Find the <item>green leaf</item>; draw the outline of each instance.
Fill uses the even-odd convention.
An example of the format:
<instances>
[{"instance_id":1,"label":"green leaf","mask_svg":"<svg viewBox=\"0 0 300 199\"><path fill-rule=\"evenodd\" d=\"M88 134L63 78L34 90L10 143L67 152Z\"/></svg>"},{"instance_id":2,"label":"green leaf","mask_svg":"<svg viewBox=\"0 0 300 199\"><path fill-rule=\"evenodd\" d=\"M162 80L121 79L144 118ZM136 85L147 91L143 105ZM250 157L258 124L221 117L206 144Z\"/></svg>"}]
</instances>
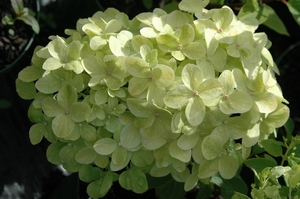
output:
<instances>
[{"instance_id":1,"label":"green leaf","mask_svg":"<svg viewBox=\"0 0 300 199\"><path fill-rule=\"evenodd\" d=\"M155 192L157 196L161 199L171 199L169 198L176 199L183 199L186 194L185 190L184 189L184 183L175 181L171 176L167 176L162 178L157 178L157 183L155 184L159 185L155 187Z\"/></svg>"},{"instance_id":2,"label":"green leaf","mask_svg":"<svg viewBox=\"0 0 300 199\"><path fill-rule=\"evenodd\" d=\"M46 130L46 128L44 124L40 123L32 125L29 131L29 136L31 144L35 145L41 142L42 139Z\"/></svg>"},{"instance_id":3,"label":"green leaf","mask_svg":"<svg viewBox=\"0 0 300 199\"><path fill-rule=\"evenodd\" d=\"M282 142L271 139L266 139L268 140L263 140L260 142L264 149L271 155L275 157L278 157L283 155L282 149L282 145L283 147L284 145Z\"/></svg>"},{"instance_id":4,"label":"green leaf","mask_svg":"<svg viewBox=\"0 0 300 199\"><path fill-rule=\"evenodd\" d=\"M84 147L82 148L78 151L77 152L75 156L75 160L79 163L84 164L88 164L92 163L95 159L97 155L97 154L94 150L87 147Z\"/></svg>"},{"instance_id":5,"label":"green leaf","mask_svg":"<svg viewBox=\"0 0 300 199\"><path fill-rule=\"evenodd\" d=\"M269 167L273 167L277 166L276 162L273 161L273 160L265 158L252 158L250 159L244 160L244 164L248 167L254 170L258 173L260 173L264 168Z\"/></svg>"},{"instance_id":6,"label":"green leaf","mask_svg":"<svg viewBox=\"0 0 300 199\"><path fill-rule=\"evenodd\" d=\"M141 194L142 193L146 192L148 189L148 183L146 177L146 175L141 171L137 169L135 169L131 170L123 171L119 177L119 182L121 186L122 187L127 190L132 190L133 192Z\"/></svg>"},{"instance_id":7,"label":"green leaf","mask_svg":"<svg viewBox=\"0 0 300 199\"><path fill-rule=\"evenodd\" d=\"M235 192L231 199L251 199L249 197L241 193L237 192Z\"/></svg>"},{"instance_id":8,"label":"green leaf","mask_svg":"<svg viewBox=\"0 0 300 199\"><path fill-rule=\"evenodd\" d=\"M23 0L11 0L11 4L13 8L13 9L17 15L22 14L23 14L22 11L23 13L24 5Z\"/></svg>"},{"instance_id":9,"label":"green leaf","mask_svg":"<svg viewBox=\"0 0 300 199\"><path fill-rule=\"evenodd\" d=\"M75 125L74 122L69 115L64 114L60 114L55 117L52 122L52 128L55 135L59 138L64 138L68 136L72 133L73 130Z\"/></svg>"},{"instance_id":10,"label":"green leaf","mask_svg":"<svg viewBox=\"0 0 300 199\"><path fill-rule=\"evenodd\" d=\"M112 153L117 147L118 146L116 141L110 138L103 138L99 140L94 144L94 146L93 147L96 152L101 155L108 155Z\"/></svg>"},{"instance_id":11,"label":"green leaf","mask_svg":"<svg viewBox=\"0 0 300 199\"><path fill-rule=\"evenodd\" d=\"M300 25L300 2L296 0L289 0L286 4L289 10L297 23Z\"/></svg>"},{"instance_id":12,"label":"green leaf","mask_svg":"<svg viewBox=\"0 0 300 199\"><path fill-rule=\"evenodd\" d=\"M210 198L212 193L214 189L212 185L210 184L205 184L200 181L199 183L199 187L200 187L198 191L196 199L208 199Z\"/></svg>"},{"instance_id":13,"label":"green leaf","mask_svg":"<svg viewBox=\"0 0 300 199\"><path fill-rule=\"evenodd\" d=\"M241 197L241 199L248 194L248 186L245 181L242 178L235 176L231 179L225 180L224 179L224 183L222 185L222 196L225 191L232 195L232 192L234 192L234 195ZM243 199L249 199L248 197L246 198ZM224 188L224 192L223 190ZM224 195L225 197L225 194ZM246 195L243 195L244 194Z\"/></svg>"},{"instance_id":14,"label":"green leaf","mask_svg":"<svg viewBox=\"0 0 300 199\"><path fill-rule=\"evenodd\" d=\"M273 9L273 8L265 4L261 5L267 10L268 16L266 20L263 24L279 33L285 35L289 36L289 34L285 26L285 25ZM287 4L289 4L288 2Z\"/></svg>"},{"instance_id":15,"label":"green leaf","mask_svg":"<svg viewBox=\"0 0 300 199\"><path fill-rule=\"evenodd\" d=\"M33 31L37 34L40 32L40 29L38 21L35 18L35 17L28 14L29 15L22 15L22 17L18 18L23 21L27 24L31 26Z\"/></svg>"},{"instance_id":16,"label":"green leaf","mask_svg":"<svg viewBox=\"0 0 300 199\"><path fill-rule=\"evenodd\" d=\"M21 80L18 77L16 80L16 90L18 94L21 98L26 100L30 100L34 98L36 94L36 90L35 86L33 82L25 82Z\"/></svg>"}]
</instances>

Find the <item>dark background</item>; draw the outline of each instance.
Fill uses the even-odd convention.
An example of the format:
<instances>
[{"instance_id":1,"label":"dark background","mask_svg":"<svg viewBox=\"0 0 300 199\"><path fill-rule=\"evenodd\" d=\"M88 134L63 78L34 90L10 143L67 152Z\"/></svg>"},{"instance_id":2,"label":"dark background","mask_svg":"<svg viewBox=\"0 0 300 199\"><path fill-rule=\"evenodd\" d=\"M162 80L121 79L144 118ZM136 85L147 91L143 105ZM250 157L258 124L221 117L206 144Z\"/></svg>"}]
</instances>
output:
<instances>
[{"instance_id":1,"label":"dark background","mask_svg":"<svg viewBox=\"0 0 300 199\"><path fill-rule=\"evenodd\" d=\"M36 45L46 45L49 41L47 36L54 35L59 35L64 36L64 29L75 27L77 19L91 16L97 11L111 6L127 13L132 17L141 12L146 10L140 0L97 0L67 0L49 1L50 3L41 5L41 13L40 18L41 32L36 37L32 46L19 63L10 70L4 74L0 74L0 99L6 99L11 105L6 108L0 108L0 199L39 199L62 198L66 199L73 198L88 198L85 194L85 184L81 183L80 186L76 174L66 177L56 166L52 165L46 160L45 153L48 143L44 141L35 146L31 145L29 140L28 133L31 124L27 117L27 110L30 102L22 99L18 96L15 90L15 80L19 71L23 68L29 65L33 50ZM287 52L288 48L296 44L300 39L300 29L288 11L285 5L280 2L273 2L269 3L276 11L286 25L291 36L289 37L280 35L262 25L257 32L265 31L273 44L270 50L275 61L279 59L281 60L278 66L282 75L276 78L282 88L284 96L290 103L291 117L295 123L295 134L299 134L300 118L298 98L300 100L300 83L299 79L300 71L300 62L296 59L300 57L300 47L296 47L292 50ZM109 193L107 198L120 198L119 195L123 198L154 198L153 191L138 196L120 189L116 186L117 193ZM158 5L159 1L154 1L154 7ZM186 196L186 198L192 198L192 196ZM59 185L62 183L67 186ZM80 194L76 194L77 190Z\"/></svg>"}]
</instances>

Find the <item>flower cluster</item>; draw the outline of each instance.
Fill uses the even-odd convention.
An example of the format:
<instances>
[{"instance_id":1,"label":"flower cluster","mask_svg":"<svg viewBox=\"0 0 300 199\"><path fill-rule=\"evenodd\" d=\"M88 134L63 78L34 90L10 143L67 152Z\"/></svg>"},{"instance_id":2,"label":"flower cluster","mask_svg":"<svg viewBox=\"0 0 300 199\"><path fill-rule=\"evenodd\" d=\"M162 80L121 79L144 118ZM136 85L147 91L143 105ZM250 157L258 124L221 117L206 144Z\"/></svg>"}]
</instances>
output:
<instances>
[{"instance_id":1,"label":"flower cluster","mask_svg":"<svg viewBox=\"0 0 300 199\"><path fill-rule=\"evenodd\" d=\"M51 143L47 151L48 160L55 164L62 164L65 169L71 172L78 172L81 180L90 183L87 190L90 196L97 198L105 195L114 181L118 180L121 186L137 193L145 192L148 188L146 174L156 177L161 177L170 174L176 181L185 182L185 191L191 190L199 180L208 179L218 172L222 178L229 179L234 177L240 165L250 155L251 147L263 140L285 123L289 116L289 109L273 74L278 71L268 50L269 43L265 33L255 33L258 23L255 18L237 18L229 7L225 6L219 9L205 10L208 1L183 0L179 5L180 10L167 13L161 9L156 9L152 12L142 13L130 20L127 15L112 8L95 13L92 17L78 20L76 30L66 29L67 38L52 35L46 47L37 47L32 59L32 65L23 69L19 74L16 84L19 95L25 99L33 99L29 111L29 117L34 124L29 133L32 144L38 144L44 137Z\"/></svg>"}]
</instances>

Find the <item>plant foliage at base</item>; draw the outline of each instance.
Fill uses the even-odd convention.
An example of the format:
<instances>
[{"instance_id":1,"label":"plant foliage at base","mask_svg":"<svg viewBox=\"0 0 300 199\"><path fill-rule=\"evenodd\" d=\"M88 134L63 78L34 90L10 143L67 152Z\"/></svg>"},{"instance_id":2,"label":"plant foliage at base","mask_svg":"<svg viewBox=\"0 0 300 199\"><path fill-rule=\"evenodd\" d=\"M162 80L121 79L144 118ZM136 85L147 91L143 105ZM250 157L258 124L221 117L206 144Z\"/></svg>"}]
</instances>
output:
<instances>
[{"instance_id":1,"label":"plant foliage at base","mask_svg":"<svg viewBox=\"0 0 300 199\"><path fill-rule=\"evenodd\" d=\"M184 0L178 4L180 9L169 13L157 8L152 12L142 13L130 20L127 15L112 8L99 12L88 18L78 20L76 29L64 31L68 37L50 36L51 41L45 47L37 46L32 59L32 65L27 67L20 72L16 81L17 91L23 99L33 100L28 112L29 118L34 124L31 128L29 134L32 144L38 144L44 137L51 143L47 151L47 159L54 164L61 164L68 172L78 172L81 180L88 183L87 192L93 199L105 196L114 181L118 181L123 188L138 193L146 192L153 180L170 175L174 181L163 184L168 188L178 187L178 182L182 184L185 192L200 184L200 193L205 193L201 186L211 188L209 184L214 184L225 187L227 197L247 198L243 180L239 176L240 169L244 164L253 169L261 182L262 175L265 183L253 188L251 195L258 198L269 198L287 191L291 197L298 195L299 162L289 143L280 143L268 137L276 135L276 129L284 125L289 117L289 110L275 77L278 70L268 50L269 43L265 33L254 33L259 23L255 18L249 17L237 18L229 7L225 6L219 9L205 10L208 1ZM262 147L273 156L288 157L289 166L278 166L270 156L266 157L258 163L256 158L249 158L253 147ZM287 185L283 190L276 180L284 174ZM288 147L288 154L283 155L281 149L284 145ZM298 140L292 145L299 146Z\"/></svg>"}]
</instances>

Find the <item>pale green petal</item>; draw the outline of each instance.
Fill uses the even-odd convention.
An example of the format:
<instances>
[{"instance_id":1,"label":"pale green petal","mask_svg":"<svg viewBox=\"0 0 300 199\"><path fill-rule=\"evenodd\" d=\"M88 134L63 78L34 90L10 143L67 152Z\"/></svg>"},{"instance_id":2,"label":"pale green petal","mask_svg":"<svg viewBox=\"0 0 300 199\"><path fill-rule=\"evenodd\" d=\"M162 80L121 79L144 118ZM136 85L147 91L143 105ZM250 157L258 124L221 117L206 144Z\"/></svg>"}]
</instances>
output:
<instances>
[{"instance_id":1,"label":"pale green petal","mask_svg":"<svg viewBox=\"0 0 300 199\"><path fill-rule=\"evenodd\" d=\"M232 22L235 17L233 12L229 7L225 6L223 7L217 11L215 13L212 17L212 18L216 25L218 29L226 29Z\"/></svg>"},{"instance_id":2,"label":"pale green petal","mask_svg":"<svg viewBox=\"0 0 300 199\"><path fill-rule=\"evenodd\" d=\"M195 146L198 142L200 138L200 135L197 133L195 133L191 135L185 135L187 134L182 135L178 140L177 145L183 150L188 150L194 148Z\"/></svg>"},{"instance_id":3,"label":"pale green petal","mask_svg":"<svg viewBox=\"0 0 300 199\"><path fill-rule=\"evenodd\" d=\"M90 114L91 113L91 109L90 107L87 103L81 102L76 102L71 106L70 111L70 115L72 119L76 122L82 122L86 120Z\"/></svg>"},{"instance_id":4,"label":"pale green petal","mask_svg":"<svg viewBox=\"0 0 300 199\"><path fill-rule=\"evenodd\" d=\"M219 162L219 159L216 159L212 160L203 160L203 163L202 161L199 167L198 173L198 177L201 179L209 178L210 177L217 173L219 170L218 166Z\"/></svg>"},{"instance_id":5,"label":"pale green petal","mask_svg":"<svg viewBox=\"0 0 300 199\"><path fill-rule=\"evenodd\" d=\"M206 109L205 111L205 106L203 102L200 97L197 96L193 98L192 99L187 105L187 106L185 110L185 114L188 121L192 126L198 126L203 120L205 115Z\"/></svg>"},{"instance_id":6,"label":"pale green petal","mask_svg":"<svg viewBox=\"0 0 300 199\"><path fill-rule=\"evenodd\" d=\"M165 87L169 86L173 82L175 78L175 74L172 68L166 65L160 64L157 65L157 66L152 69L152 74L153 80L158 87Z\"/></svg>"},{"instance_id":7,"label":"pale green petal","mask_svg":"<svg viewBox=\"0 0 300 199\"><path fill-rule=\"evenodd\" d=\"M195 91L198 89L203 80L202 72L200 68L197 66L193 64L188 64L183 68L182 73L182 80L185 86L189 89L194 92Z\"/></svg>"},{"instance_id":8,"label":"pale green petal","mask_svg":"<svg viewBox=\"0 0 300 199\"><path fill-rule=\"evenodd\" d=\"M198 184L199 178L197 172L195 172L190 175L189 176L185 182L184 186L184 190L187 192L193 189Z\"/></svg>"},{"instance_id":9,"label":"pale green petal","mask_svg":"<svg viewBox=\"0 0 300 199\"><path fill-rule=\"evenodd\" d=\"M73 147L69 145L67 145L63 147L59 152L59 156L63 164L64 162L67 165L73 166L74 165L78 165L78 164L75 159L75 153L76 153Z\"/></svg>"},{"instance_id":10,"label":"pale green petal","mask_svg":"<svg viewBox=\"0 0 300 199\"><path fill-rule=\"evenodd\" d=\"M22 69L18 74L18 78L24 82L32 82L42 77L42 76L44 72L45 71L41 68L34 65L33 65Z\"/></svg>"},{"instance_id":11,"label":"pale green petal","mask_svg":"<svg viewBox=\"0 0 300 199\"><path fill-rule=\"evenodd\" d=\"M44 76L38 80L37 81L35 84L35 87L41 92L47 94L51 94L58 91L61 88L62 84L62 80L54 77L52 74L53 73L47 74L49 75Z\"/></svg>"},{"instance_id":12,"label":"pale green petal","mask_svg":"<svg viewBox=\"0 0 300 199\"><path fill-rule=\"evenodd\" d=\"M110 167L111 171L119 171L125 168L128 164L130 160L131 156L132 153L128 152L127 153L127 158L121 165L117 165L115 164L111 161L110 162Z\"/></svg>"},{"instance_id":13,"label":"pale green petal","mask_svg":"<svg viewBox=\"0 0 300 199\"><path fill-rule=\"evenodd\" d=\"M210 61L217 70L221 70L223 67L224 69L224 67L227 62L227 55L226 51L222 48L218 47L220 48L217 48L214 54L210 57Z\"/></svg>"},{"instance_id":14,"label":"pale green petal","mask_svg":"<svg viewBox=\"0 0 300 199\"><path fill-rule=\"evenodd\" d=\"M115 19L111 19L106 25L105 29L101 31L103 31L105 33L114 33L118 31L122 28L122 24L119 20ZM113 15L114 17L116 16L114 15Z\"/></svg>"},{"instance_id":15,"label":"pale green petal","mask_svg":"<svg viewBox=\"0 0 300 199\"><path fill-rule=\"evenodd\" d=\"M87 147L84 147L82 148L78 151L77 152L75 156L75 160L80 163L83 164L91 164L96 158L97 154L94 150Z\"/></svg>"},{"instance_id":16,"label":"pale green petal","mask_svg":"<svg viewBox=\"0 0 300 199\"><path fill-rule=\"evenodd\" d=\"M222 84L216 79L207 79L201 84L198 90L199 96L204 100L212 100L221 96L222 92Z\"/></svg>"},{"instance_id":17,"label":"pale green petal","mask_svg":"<svg viewBox=\"0 0 300 199\"><path fill-rule=\"evenodd\" d=\"M142 144L144 148L149 150L153 150L157 149L161 147L165 144L167 143L167 139L163 138L164 137L159 137L159 138L151 140L150 140L143 138L142 140Z\"/></svg>"},{"instance_id":18,"label":"pale green petal","mask_svg":"<svg viewBox=\"0 0 300 199\"><path fill-rule=\"evenodd\" d=\"M64 108L64 109L69 111L70 108L73 103L77 102L78 98L77 100L78 95L75 88L69 84L64 85L59 91L57 95L57 100L58 104Z\"/></svg>"},{"instance_id":19,"label":"pale green petal","mask_svg":"<svg viewBox=\"0 0 300 199\"><path fill-rule=\"evenodd\" d=\"M148 111L150 108L150 106L148 102L140 99L128 98L127 101L127 105L129 109L132 114L138 117L150 117L153 113Z\"/></svg>"},{"instance_id":20,"label":"pale green petal","mask_svg":"<svg viewBox=\"0 0 300 199\"><path fill-rule=\"evenodd\" d=\"M44 134L46 130L46 126L42 123L40 123L32 125L29 131L29 136L31 144L35 145L39 143L40 143L43 138Z\"/></svg>"},{"instance_id":21,"label":"pale green petal","mask_svg":"<svg viewBox=\"0 0 300 199\"><path fill-rule=\"evenodd\" d=\"M178 40L174 35L164 34L165 35L160 35L156 38L158 45L158 46L162 51L167 52L174 51L178 50L178 46L179 44Z\"/></svg>"},{"instance_id":22,"label":"pale green petal","mask_svg":"<svg viewBox=\"0 0 300 199\"><path fill-rule=\"evenodd\" d=\"M245 147L251 147L257 143L259 138L260 133L259 128L259 123L256 123L252 128L248 130L246 135L243 137L242 142Z\"/></svg>"},{"instance_id":23,"label":"pale green petal","mask_svg":"<svg viewBox=\"0 0 300 199\"><path fill-rule=\"evenodd\" d=\"M114 151L112 154L112 159L110 160L114 163L113 164L117 165L121 165L126 161L127 157L127 150L124 148L120 146L118 146Z\"/></svg>"},{"instance_id":24,"label":"pale green petal","mask_svg":"<svg viewBox=\"0 0 300 199\"><path fill-rule=\"evenodd\" d=\"M42 108L44 113L49 117L54 117L60 114L62 114L66 111L58 104L58 102L51 97L47 97L43 99L42 104Z\"/></svg>"},{"instance_id":25,"label":"pale green petal","mask_svg":"<svg viewBox=\"0 0 300 199\"><path fill-rule=\"evenodd\" d=\"M286 122L289 116L290 112L289 108L285 105L281 103L279 103L275 111L269 114L265 120L263 121L266 123L270 126L275 127L273 128L278 128L284 125Z\"/></svg>"},{"instance_id":26,"label":"pale green petal","mask_svg":"<svg viewBox=\"0 0 300 199\"><path fill-rule=\"evenodd\" d=\"M239 167L239 163L238 162L234 157L227 155L226 155L221 158L220 157L219 164L219 172L221 176L225 179L230 179L234 177Z\"/></svg>"},{"instance_id":27,"label":"pale green petal","mask_svg":"<svg viewBox=\"0 0 300 199\"><path fill-rule=\"evenodd\" d=\"M147 181L146 176L143 172L137 169L133 170L123 171L121 175L119 177L119 182L121 186L122 187L127 190L131 190L136 193L140 194L146 192L148 189L148 185Z\"/></svg>"},{"instance_id":28,"label":"pale green petal","mask_svg":"<svg viewBox=\"0 0 300 199\"><path fill-rule=\"evenodd\" d=\"M133 123L130 123L122 129L120 137L120 142L122 147L123 146L125 148L132 148L136 147L140 144L142 140L142 136L140 134L140 129L135 127Z\"/></svg>"},{"instance_id":29,"label":"pale green petal","mask_svg":"<svg viewBox=\"0 0 300 199\"><path fill-rule=\"evenodd\" d=\"M179 39L179 43L182 45L184 45L192 43L194 41L195 33L194 28L189 24L187 23L183 25L180 32ZM178 14L177 16L177 18L179 14L183 14L183 13L178 11L174 11L173 13L174 15ZM176 24L177 28L179 25L180 24ZM171 12L170 16L172 14Z\"/></svg>"},{"instance_id":30,"label":"pale green petal","mask_svg":"<svg viewBox=\"0 0 300 199\"><path fill-rule=\"evenodd\" d=\"M144 27L140 29L140 31L141 35L147 38L156 38L157 34L157 32L151 27Z\"/></svg>"},{"instance_id":31,"label":"pale green petal","mask_svg":"<svg viewBox=\"0 0 300 199\"><path fill-rule=\"evenodd\" d=\"M132 77L129 82L128 91L131 95L135 96L140 94L145 91L148 87L150 83L149 79L144 78Z\"/></svg>"},{"instance_id":32,"label":"pale green petal","mask_svg":"<svg viewBox=\"0 0 300 199\"><path fill-rule=\"evenodd\" d=\"M191 157L191 149L185 150L181 149L177 144L177 140L176 140L172 141L172 142L169 147L169 152L172 157L186 163L190 161Z\"/></svg>"},{"instance_id":33,"label":"pale green petal","mask_svg":"<svg viewBox=\"0 0 300 199\"><path fill-rule=\"evenodd\" d=\"M178 50L174 50L176 51L172 51L171 53L174 58L179 61L183 61L185 58L185 56L182 51Z\"/></svg>"},{"instance_id":34,"label":"pale green petal","mask_svg":"<svg viewBox=\"0 0 300 199\"><path fill-rule=\"evenodd\" d=\"M52 57L49 58L44 62L43 67L44 70L50 70L48 71L55 70L62 67L63 65L59 59Z\"/></svg>"},{"instance_id":35,"label":"pale green petal","mask_svg":"<svg viewBox=\"0 0 300 199\"><path fill-rule=\"evenodd\" d=\"M67 50L67 46L65 42L64 43L62 39L56 39L52 41L47 45L49 53L50 53L52 57L59 59L63 58L64 56L64 58L68 55L66 54Z\"/></svg>"},{"instance_id":36,"label":"pale green petal","mask_svg":"<svg viewBox=\"0 0 300 199\"><path fill-rule=\"evenodd\" d=\"M92 50L96 50L100 49L106 45L107 43L107 41L101 37L99 36L95 36L91 38L90 41L90 46Z\"/></svg>"},{"instance_id":37,"label":"pale green petal","mask_svg":"<svg viewBox=\"0 0 300 199\"><path fill-rule=\"evenodd\" d=\"M272 93L266 92L260 92L258 93L253 93L252 96L253 99L255 104L256 104L261 114L262 113L270 113L274 111L277 107L278 103L277 98Z\"/></svg>"},{"instance_id":38,"label":"pale green petal","mask_svg":"<svg viewBox=\"0 0 300 199\"><path fill-rule=\"evenodd\" d=\"M175 88L168 92L164 98L164 102L168 107L178 109L176 108L181 108L187 104L193 96L193 93L184 86L182 85L176 87Z\"/></svg>"},{"instance_id":39,"label":"pale green petal","mask_svg":"<svg viewBox=\"0 0 300 199\"><path fill-rule=\"evenodd\" d=\"M166 24L170 25L173 29L182 28L180 27L188 26L191 22L193 20L192 16L186 13L182 12L178 10L175 10L173 11L167 15Z\"/></svg>"},{"instance_id":40,"label":"pale green petal","mask_svg":"<svg viewBox=\"0 0 300 199\"><path fill-rule=\"evenodd\" d=\"M240 57L240 49L234 44L232 45L230 45L226 47L226 50L228 54L229 55L233 57L238 58Z\"/></svg>"},{"instance_id":41,"label":"pale green petal","mask_svg":"<svg viewBox=\"0 0 300 199\"><path fill-rule=\"evenodd\" d=\"M201 43L197 42L192 42L182 47L182 51L189 59L193 60L200 59L205 56L206 52L206 50L205 48Z\"/></svg>"},{"instance_id":42,"label":"pale green petal","mask_svg":"<svg viewBox=\"0 0 300 199\"><path fill-rule=\"evenodd\" d=\"M64 114L60 114L55 117L52 122L52 128L55 135L60 138L64 138L68 136L72 133L73 130L75 125L73 120L71 119L69 115Z\"/></svg>"},{"instance_id":43,"label":"pale green petal","mask_svg":"<svg viewBox=\"0 0 300 199\"><path fill-rule=\"evenodd\" d=\"M245 92L241 92L237 91L232 93L231 93L227 99L230 104L232 107L232 108L241 113L247 112L248 111L252 108L253 104L253 101L249 94Z\"/></svg>"},{"instance_id":44,"label":"pale green petal","mask_svg":"<svg viewBox=\"0 0 300 199\"><path fill-rule=\"evenodd\" d=\"M34 99L37 92L36 89L35 84L32 82L25 82L17 78L15 84L16 82L16 90L18 94L22 99L29 100Z\"/></svg>"},{"instance_id":45,"label":"pale green petal","mask_svg":"<svg viewBox=\"0 0 300 199\"><path fill-rule=\"evenodd\" d=\"M202 12L203 8L207 6L209 2L209 0L198 1L190 0L182 0L179 4L178 6L180 10L186 11L192 13Z\"/></svg>"},{"instance_id":46,"label":"pale green petal","mask_svg":"<svg viewBox=\"0 0 300 199\"><path fill-rule=\"evenodd\" d=\"M139 150L134 152L131 158L132 163L137 166L140 167L145 167L149 165L153 162L154 158L153 152L148 150Z\"/></svg>"},{"instance_id":47,"label":"pale green petal","mask_svg":"<svg viewBox=\"0 0 300 199\"><path fill-rule=\"evenodd\" d=\"M108 155L114 152L115 150L118 146L117 142L114 140L110 138L103 138L99 140L94 144L94 146L93 147L96 152L101 155Z\"/></svg>"},{"instance_id":48,"label":"pale green petal","mask_svg":"<svg viewBox=\"0 0 300 199\"><path fill-rule=\"evenodd\" d=\"M136 35L132 38L131 43L131 44L133 48L136 52L140 52L141 47L145 45L146 46L147 46L149 50L153 48L153 45L151 41L147 38L141 35ZM143 55L142 56L143 58Z\"/></svg>"},{"instance_id":49,"label":"pale green petal","mask_svg":"<svg viewBox=\"0 0 300 199\"><path fill-rule=\"evenodd\" d=\"M212 134L207 136L203 139L202 146L202 151L204 158L208 160L212 160L219 156L223 148L224 142L224 140L220 137L218 135Z\"/></svg>"},{"instance_id":50,"label":"pale green petal","mask_svg":"<svg viewBox=\"0 0 300 199\"><path fill-rule=\"evenodd\" d=\"M236 84L234 78L234 77L231 71L227 70L223 71L219 77L219 81L222 83L223 87L223 93L226 94L230 94L233 90L234 89Z\"/></svg>"},{"instance_id":51,"label":"pale green petal","mask_svg":"<svg viewBox=\"0 0 300 199\"><path fill-rule=\"evenodd\" d=\"M166 128L156 120L155 120L151 127L146 128L142 128L140 131L141 135L145 138L149 140L157 139L158 138L163 136L166 132Z\"/></svg>"},{"instance_id":52,"label":"pale green petal","mask_svg":"<svg viewBox=\"0 0 300 199\"><path fill-rule=\"evenodd\" d=\"M127 71L128 71L132 76L142 78L149 78L151 73L150 71L149 64L142 59L137 57L127 57L125 63Z\"/></svg>"},{"instance_id":53,"label":"pale green petal","mask_svg":"<svg viewBox=\"0 0 300 199\"><path fill-rule=\"evenodd\" d=\"M73 59L71 60L75 60L79 59L81 49L82 45L81 45L80 41L74 41L70 43L67 48L67 52L68 58Z\"/></svg>"}]
</instances>

